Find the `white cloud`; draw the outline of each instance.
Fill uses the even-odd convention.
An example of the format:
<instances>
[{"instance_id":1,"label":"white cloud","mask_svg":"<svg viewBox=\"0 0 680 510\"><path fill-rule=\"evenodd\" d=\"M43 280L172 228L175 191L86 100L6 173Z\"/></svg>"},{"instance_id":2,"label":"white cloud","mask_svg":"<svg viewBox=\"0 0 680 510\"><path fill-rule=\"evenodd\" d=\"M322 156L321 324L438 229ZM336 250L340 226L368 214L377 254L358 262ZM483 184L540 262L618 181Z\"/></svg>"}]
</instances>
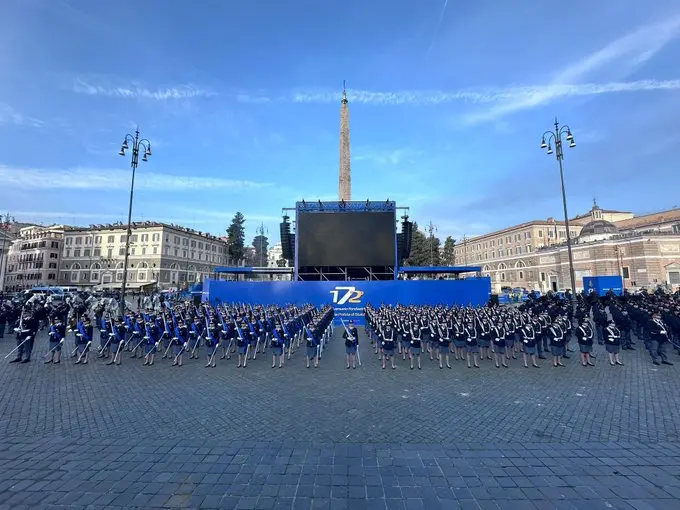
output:
<instances>
[{"instance_id":1,"label":"white cloud","mask_svg":"<svg viewBox=\"0 0 680 510\"><path fill-rule=\"evenodd\" d=\"M18 126L23 126L40 127L43 125L43 121L37 119L32 117L28 117L18 112L6 103L0 103L0 124L12 124Z\"/></svg>"},{"instance_id":2,"label":"white cloud","mask_svg":"<svg viewBox=\"0 0 680 510\"><path fill-rule=\"evenodd\" d=\"M377 147L358 147L354 153L352 161L369 161L379 165L397 165L404 162L413 162L413 159L421 153L408 148L384 149Z\"/></svg>"},{"instance_id":3,"label":"white cloud","mask_svg":"<svg viewBox=\"0 0 680 510\"><path fill-rule=\"evenodd\" d=\"M241 103L254 104L265 104L271 102L271 98L264 96L245 94L241 93L236 95L236 100Z\"/></svg>"},{"instance_id":4,"label":"white cloud","mask_svg":"<svg viewBox=\"0 0 680 510\"><path fill-rule=\"evenodd\" d=\"M561 97L586 96L627 92L670 90L680 90L680 79L676 80L642 80L627 82L539 85L533 86L513 86L502 88L488 88L451 91L410 91L384 92L353 90L347 92L350 102L380 105L436 105L454 102L465 102L473 104L497 103L507 101L524 104L535 103L538 97L554 99ZM316 91L296 92L292 97L293 101L301 103L338 102L341 97L340 93Z\"/></svg>"},{"instance_id":5,"label":"white cloud","mask_svg":"<svg viewBox=\"0 0 680 510\"><path fill-rule=\"evenodd\" d=\"M680 34L680 16L675 16L658 23L646 25L611 42L602 48L569 65L556 73L549 85L524 96L511 98L484 112L468 116L467 120L473 122L494 120L510 113L535 107L569 95L582 96L621 92L664 90L677 90L680 86L680 80L661 81L649 80L600 84L572 85L587 81L592 81L598 73L605 74L610 78L624 79L653 57Z\"/></svg>"},{"instance_id":6,"label":"white cloud","mask_svg":"<svg viewBox=\"0 0 680 510\"><path fill-rule=\"evenodd\" d=\"M161 101L190 99L211 97L217 95L213 92L205 89L195 87L191 85L185 85L173 87L156 89L154 90L135 85L123 87L115 87L95 85L88 83L81 79L76 79L73 86L73 91L77 93L94 96L101 96L125 99L145 99Z\"/></svg>"},{"instance_id":7,"label":"white cloud","mask_svg":"<svg viewBox=\"0 0 680 510\"><path fill-rule=\"evenodd\" d=\"M126 190L130 188L130 171L80 168L61 170L31 169L15 168L0 166L0 180L5 188L56 189L75 189ZM258 189L272 185L268 183L262 183L245 180L236 180L208 177L170 175L140 171L136 174L135 189L140 190L166 191L207 190L227 190L234 191Z\"/></svg>"}]
</instances>

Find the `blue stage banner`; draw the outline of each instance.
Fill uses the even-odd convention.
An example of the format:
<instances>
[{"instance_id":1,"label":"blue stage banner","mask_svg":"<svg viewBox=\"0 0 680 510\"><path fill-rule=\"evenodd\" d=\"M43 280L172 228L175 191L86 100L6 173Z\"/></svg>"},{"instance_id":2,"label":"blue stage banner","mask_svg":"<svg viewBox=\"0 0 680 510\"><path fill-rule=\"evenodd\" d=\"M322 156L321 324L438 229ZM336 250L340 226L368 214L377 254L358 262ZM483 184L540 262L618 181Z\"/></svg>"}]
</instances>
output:
<instances>
[{"instance_id":1,"label":"blue stage banner","mask_svg":"<svg viewBox=\"0 0 680 510\"><path fill-rule=\"evenodd\" d=\"M583 286L587 294L593 291L600 296L605 296L610 291L619 296L623 294L623 281L621 276L595 276L591 277L583 277Z\"/></svg>"},{"instance_id":2,"label":"blue stage banner","mask_svg":"<svg viewBox=\"0 0 680 510\"><path fill-rule=\"evenodd\" d=\"M207 279L203 284L203 300L215 304L218 300L224 303L275 304L280 305L310 303L320 307L327 304L333 305L336 319L352 320L361 325L364 321L364 307L369 304L376 306L382 304L395 305L399 304L406 305L483 305L488 302L491 291L490 277L459 280L358 281L336 282L297 282L293 281L253 282L232 282Z\"/></svg>"}]
</instances>

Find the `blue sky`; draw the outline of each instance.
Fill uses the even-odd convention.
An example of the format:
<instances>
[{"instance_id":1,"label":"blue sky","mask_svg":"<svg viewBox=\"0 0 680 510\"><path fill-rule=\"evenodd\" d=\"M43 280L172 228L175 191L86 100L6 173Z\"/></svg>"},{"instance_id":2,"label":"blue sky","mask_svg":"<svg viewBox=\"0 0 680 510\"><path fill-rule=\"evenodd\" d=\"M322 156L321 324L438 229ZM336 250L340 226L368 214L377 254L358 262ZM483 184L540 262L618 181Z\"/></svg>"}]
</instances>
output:
<instances>
[{"instance_id":1,"label":"blue sky","mask_svg":"<svg viewBox=\"0 0 680 510\"><path fill-rule=\"evenodd\" d=\"M563 163L571 215L589 210L594 196L602 207L642 213L677 206L680 96L680 7L676 0L575 0L554 5L536 1L352 0L160 1L13 0L4 4L0 30L0 208L23 220L88 224L126 219L130 161L117 155L123 136L137 126L153 145L153 157L139 168L133 218L173 222L218 234L223 232L235 210L245 213L250 237L262 221L276 243L282 209L300 199L337 198L339 98L343 78L348 81L351 127L353 199L392 199L411 208L411 217L423 225L432 220L441 235L475 234L529 220L562 215L557 161L539 150L541 133L551 128L555 116L571 126L578 147L567 152Z\"/></svg>"}]
</instances>

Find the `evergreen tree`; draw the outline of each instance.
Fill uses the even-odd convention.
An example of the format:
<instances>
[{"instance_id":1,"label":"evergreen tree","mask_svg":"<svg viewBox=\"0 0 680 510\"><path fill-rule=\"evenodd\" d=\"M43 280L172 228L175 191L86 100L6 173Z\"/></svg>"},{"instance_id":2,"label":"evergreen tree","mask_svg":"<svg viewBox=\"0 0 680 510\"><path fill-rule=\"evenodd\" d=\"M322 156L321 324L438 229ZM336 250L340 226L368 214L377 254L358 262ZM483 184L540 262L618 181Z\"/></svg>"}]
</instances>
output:
<instances>
[{"instance_id":1,"label":"evergreen tree","mask_svg":"<svg viewBox=\"0 0 680 510\"><path fill-rule=\"evenodd\" d=\"M446 237L443 247L443 252L442 256L443 260L443 264L447 266L456 266L456 261L455 252L456 240L449 236Z\"/></svg>"},{"instance_id":2,"label":"evergreen tree","mask_svg":"<svg viewBox=\"0 0 680 510\"><path fill-rule=\"evenodd\" d=\"M276 263L279 268L287 267L287 260L281 256L277 259Z\"/></svg>"},{"instance_id":3,"label":"evergreen tree","mask_svg":"<svg viewBox=\"0 0 680 510\"><path fill-rule=\"evenodd\" d=\"M244 259L245 253L245 227L244 229L245 220L244 216L241 212L237 212L227 230L227 236L228 254L231 265L237 265Z\"/></svg>"},{"instance_id":4,"label":"evergreen tree","mask_svg":"<svg viewBox=\"0 0 680 510\"><path fill-rule=\"evenodd\" d=\"M408 258L405 262L405 265L412 266L424 266L429 264L429 248L427 244L427 240L424 233L420 231L416 222L413 223L412 231L411 250Z\"/></svg>"},{"instance_id":5,"label":"evergreen tree","mask_svg":"<svg viewBox=\"0 0 680 510\"><path fill-rule=\"evenodd\" d=\"M266 267L268 264L268 249L269 243L268 238L265 234L267 233L262 225L258 230L258 235L254 237L252 245L255 250L256 265L260 267Z\"/></svg>"},{"instance_id":6,"label":"evergreen tree","mask_svg":"<svg viewBox=\"0 0 680 510\"><path fill-rule=\"evenodd\" d=\"M426 242L428 253L427 252L428 261L427 265L433 266L437 266L441 265L441 249L440 251L441 244L440 240L436 235L426 236Z\"/></svg>"}]
</instances>

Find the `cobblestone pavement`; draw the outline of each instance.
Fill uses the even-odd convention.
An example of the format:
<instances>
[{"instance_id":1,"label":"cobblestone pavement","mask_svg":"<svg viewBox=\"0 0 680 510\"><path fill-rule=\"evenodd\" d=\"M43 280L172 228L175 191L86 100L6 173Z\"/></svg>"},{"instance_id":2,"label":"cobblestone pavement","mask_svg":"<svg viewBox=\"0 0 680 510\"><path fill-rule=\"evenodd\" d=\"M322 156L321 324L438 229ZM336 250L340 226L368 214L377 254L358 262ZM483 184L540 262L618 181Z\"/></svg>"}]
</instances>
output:
<instances>
[{"instance_id":1,"label":"cobblestone pavement","mask_svg":"<svg viewBox=\"0 0 680 510\"><path fill-rule=\"evenodd\" d=\"M236 369L236 360L218 360L218 368L204 369L204 361L188 360L183 368L169 367L166 360L149 368L125 357L122 366L105 366L100 359L85 366L41 364L40 356L48 351L44 334L39 338L31 364L2 364L0 374L0 508L124 508L449 509L525 508L550 509L677 509L680 492L680 365L655 367L640 350L624 354L625 367L610 367L599 351L597 368L582 368L574 355L565 368L524 369L520 360L512 360L510 369L496 369L491 361L484 361L481 370L469 369L459 361L443 371L424 357L422 370L409 370L407 361L397 360L397 370L382 370L366 343L362 344L363 367L345 370L342 340L332 341L317 369L306 369L300 351L280 369L271 369L271 357L259 357L245 369ZM0 340L2 357L14 346L14 339Z\"/></svg>"}]
</instances>

